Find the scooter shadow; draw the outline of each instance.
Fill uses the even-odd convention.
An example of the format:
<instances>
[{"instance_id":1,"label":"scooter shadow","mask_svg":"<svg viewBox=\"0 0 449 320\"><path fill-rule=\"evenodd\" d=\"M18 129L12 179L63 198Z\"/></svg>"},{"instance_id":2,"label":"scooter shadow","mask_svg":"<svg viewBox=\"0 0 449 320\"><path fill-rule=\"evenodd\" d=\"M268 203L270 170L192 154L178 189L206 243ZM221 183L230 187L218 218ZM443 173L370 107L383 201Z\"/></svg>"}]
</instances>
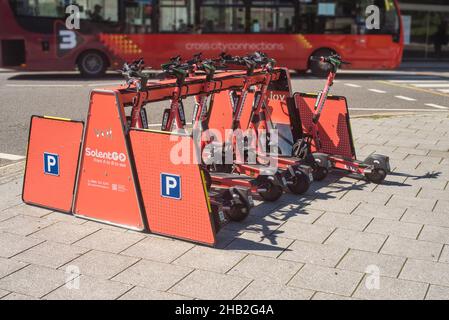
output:
<instances>
[{"instance_id":1,"label":"scooter shadow","mask_svg":"<svg viewBox=\"0 0 449 320\"><path fill-rule=\"evenodd\" d=\"M305 195L298 196L287 192L277 203L263 203L253 208L249 217L242 223L233 222L227 225L218 235L218 248L226 250L232 250L249 252L254 251L264 252L269 256L277 256L286 251L292 251L288 248L295 238L285 234L281 227L288 221L297 221L314 219L313 215L317 211L311 207L313 202L318 201L341 199L345 193L356 190L360 191L368 189L372 184L361 177L344 174L343 172L333 171L324 181L315 181ZM413 180L436 179L443 173L433 171L420 175L415 175L399 172L391 172L382 184L386 186L401 187L411 187L412 185L406 182L400 182L388 180L389 176L409 178Z\"/></svg>"},{"instance_id":2,"label":"scooter shadow","mask_svg":"<svg viewBox=\"0 0 449 320\"><path fill-rule=\"evenodd\" d=\"M240 223L232 222L226 226L218 234L218 248L226 250L245 251L265 251L268 256L276 256L286 251L291 251L288 247L295 239L288 235L284 231L280 229L286 222L292 219L298 220L307 219L314 214L309 208L314 201L318 200L320 201L340 198L342 195L350 190L364 190L369 183L365 182L360 183L340 180L342 176L338 175L330 174L324 181L314 182L308 191L305 195L296 195L289 193L285 193L279 201L270 203L265 202L253 208L250 215L245 221ZM335 182L339 183L335 186L331 185Z\"/></svg>"}]
</instances>

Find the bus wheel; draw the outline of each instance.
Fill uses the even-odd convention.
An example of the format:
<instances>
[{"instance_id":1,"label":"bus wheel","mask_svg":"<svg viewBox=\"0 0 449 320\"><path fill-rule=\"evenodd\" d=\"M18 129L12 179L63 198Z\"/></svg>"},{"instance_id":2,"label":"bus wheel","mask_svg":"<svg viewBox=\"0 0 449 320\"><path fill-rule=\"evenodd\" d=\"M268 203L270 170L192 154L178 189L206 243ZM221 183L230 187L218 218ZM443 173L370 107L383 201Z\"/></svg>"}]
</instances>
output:
<instances>
[{"instance_id":1,"label":"bus wheel","mask_svg":"<svg viewBox=\"0 0 449 320\"><path fill-rule=\"evenodd\" d=\"M311 71L314 76L322 78L327 77L327 76L329 72L328 64L322 62L316 61L309 61L309 67ZM316 51L312 54L312 56L317 57L326 57L330 56L335 53L335 52L329 49L328 49L323 48Z\"/></svg>"},{"instance_id":2,"label":"bus wheel","mask_svg":"<svg viewBox=\"0 0 449 320\"><path fill-rule=\"evenodd\" d=\"M91 78L100 77L104 75L106 71L108 65L107 60L104 54L98 51L94 50L90 50L83 53L79 56L77 64L79 70L82 76Z\"/></svg>"}]
</instances>

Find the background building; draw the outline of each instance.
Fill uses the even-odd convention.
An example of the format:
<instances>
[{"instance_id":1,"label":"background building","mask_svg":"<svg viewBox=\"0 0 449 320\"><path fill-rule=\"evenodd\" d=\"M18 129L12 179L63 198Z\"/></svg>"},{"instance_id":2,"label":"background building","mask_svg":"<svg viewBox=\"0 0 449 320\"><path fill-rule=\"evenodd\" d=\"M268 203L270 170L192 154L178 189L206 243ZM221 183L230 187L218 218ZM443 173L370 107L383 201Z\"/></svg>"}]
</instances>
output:
<instances>
[{"instance_id":1,"label":"background building","mask_svg":"<svg viewBox=\"0 0 449 320\"><path fill-rule=\"evenodd\" d=\"M449 28L448 24L449 20L449 0L401 0L399 1L404 23L405 47L404 56L404 60L449 60L449 49L448 40ZM441 45L441 53L439 53L438 46Z\"/></svg>"}]
</instances>

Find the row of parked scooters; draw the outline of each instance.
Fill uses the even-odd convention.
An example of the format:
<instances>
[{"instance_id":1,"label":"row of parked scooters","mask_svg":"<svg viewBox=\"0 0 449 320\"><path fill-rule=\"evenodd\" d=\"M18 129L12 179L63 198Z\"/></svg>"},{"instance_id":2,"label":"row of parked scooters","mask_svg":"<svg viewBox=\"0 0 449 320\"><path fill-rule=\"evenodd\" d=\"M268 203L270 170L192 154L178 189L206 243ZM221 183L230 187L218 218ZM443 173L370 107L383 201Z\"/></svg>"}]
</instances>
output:
<instances>
[{"instance_id":1,"label":"row of parked scooters","mask_svg":"<svg viewBox=\"0 0 449 320\"><path fill-rule=\"evenodd\" d=\"M163 112L161 130L167 132L184 132L200 138L194 140L201 156L201 171L207 186L212 205L218 216L217 226L228 221L242 221L247 217L254 204L253 196L268 201L277 201L285 191L300 195L306 193L314 180L324 180L331 169L342 169L361 176L374 183L382 183L390 169L388 156L372 155L363 161L339 153L331 154L322 146L325 133L320 123L320 117L324 110L336 74L341 65L346 63L338 55L312 58L329 66L329 74L324 90L316 94L311 123L306 127L291 92L288 70L276 67L276 61L263 53L257 52L246 56L232 56L224 53L213 59L204 59L200 53L189 60L182 60L179 56L162 65L162 80L175 78L176 82L170 89L170 104ZM122 72L126 79L129 90L135 90L136 94L130 114L127 119L130 128L149 129L148 114L140 94L150 85L155 85L144 65L144 61L140 59L125 65ZM191 124L187 122L183 103L193 86L201 86L194 98L194 109ZM285 92L286 98L282 101L273 99L273 92ZM226 78L226 90L221 89ZM280 146L280 140L288 147Z\"/></svg>"}]
</instances>

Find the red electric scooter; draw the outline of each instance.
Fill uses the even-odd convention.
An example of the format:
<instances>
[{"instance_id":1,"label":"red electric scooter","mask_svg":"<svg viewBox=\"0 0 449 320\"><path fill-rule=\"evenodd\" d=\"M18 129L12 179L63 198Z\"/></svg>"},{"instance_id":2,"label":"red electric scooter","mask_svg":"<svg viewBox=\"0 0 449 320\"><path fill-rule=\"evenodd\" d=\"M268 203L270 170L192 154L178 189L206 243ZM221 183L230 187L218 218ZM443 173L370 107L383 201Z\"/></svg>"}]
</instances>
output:
<instances>
[{"instance_id":1,"label":"red electric scooter","mask_svg":"<svg viewBox=\"0 0 449 320\"><path fill-rule=\"evenodd\" d=\"M374 154L370 155L363 161L357 160L354 152L352 158L346 158L337 154L330 154L323 152L322 141L320 137L323 133L319 128L321 115L328 99L330 90L333 85L336 74L341 65L350 63L342 61L340 55L334 55L327 57L312 57L311 61L319 61L328 65L330 70L324 89L318 93L315 104L311 124L303 134L303 138L297 141L293 148L293 154L304 159L310 163L314 170L314 179L318 181L323 179L327 176L329 169L338 169L348 171L352 173L365 176L368 181L378 184L382 183L387 175L390 171L389 157L384 155ZM349 131L348 134L352 144L352 137ZM349 128L349 117L347 117L348 125Z\"/></svg>"}]
</instances>

